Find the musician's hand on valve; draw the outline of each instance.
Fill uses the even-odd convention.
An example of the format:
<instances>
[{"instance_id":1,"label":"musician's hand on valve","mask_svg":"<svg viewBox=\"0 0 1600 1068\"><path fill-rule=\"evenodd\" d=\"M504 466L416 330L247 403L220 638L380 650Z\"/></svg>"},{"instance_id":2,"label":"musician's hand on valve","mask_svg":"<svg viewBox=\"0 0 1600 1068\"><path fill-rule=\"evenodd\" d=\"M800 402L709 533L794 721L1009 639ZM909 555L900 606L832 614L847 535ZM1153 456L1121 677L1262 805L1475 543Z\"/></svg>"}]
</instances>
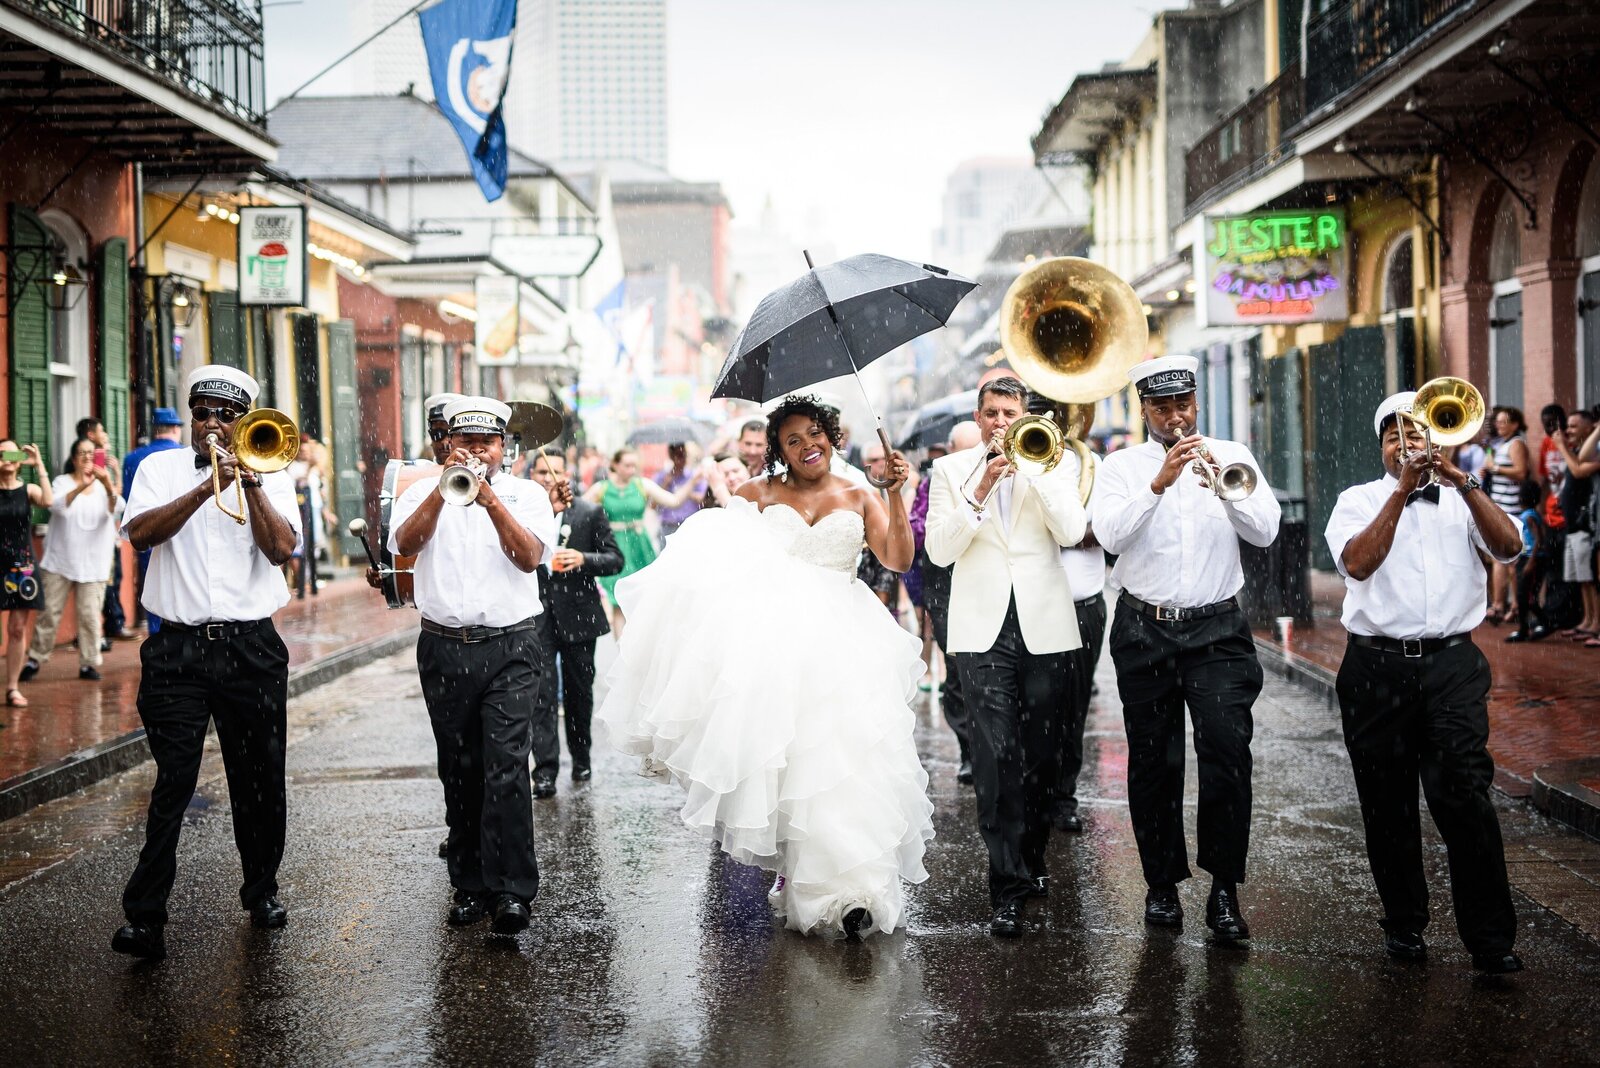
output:
<instances>
[{"instance_id":1,"label":"musician's hand on valve","mask_svg":"<svg viewBox=\"0 0 1600 1068\"><path fill-rule=\"evenodd\" d=\"M1408 495L1423 485L1427 480L1427 476L1433 465L1426 451L1414 451L1400 465L1400 470L1396 492L1402 495Z\"/></svg>"},{"instance_id":2,"label":"musician's hand on valve","mask_svg":"<svg viewBox=\"0 0 1600 1068\"><path fill-rule=\"evenodd\" d=\"M457 465L471 465L474 459L469 450L463 447L453 449L444 460L443 466L447 467Z\"/></svg>"},{"instance_id":3,"label":"musician's hand on valve","mask_svg":"<svg viewBox=\"0 0 1600 1068\"><path fill-rule=\"evenodd\" d=\"M1168 451L1161 467L1152 481L1151 490L1158 495L1176 482L1186 468L1200 458L1198 448L1203 440L1202 436L1192 434L1179 439Z\"/></svg>"},{"instance_id":4,"label":"musician's hand on valve","mask_svg":"<svg viewBox=\"0 0 1600 1068\"><path fill-rule=\"evenodd\" d=\"M1448 483L1456 489L1460 489L1466 481L1467 473L1450 460L1443 451L1434 453L1432 466L1442 480Z\"/></svg>"}]
</instances>

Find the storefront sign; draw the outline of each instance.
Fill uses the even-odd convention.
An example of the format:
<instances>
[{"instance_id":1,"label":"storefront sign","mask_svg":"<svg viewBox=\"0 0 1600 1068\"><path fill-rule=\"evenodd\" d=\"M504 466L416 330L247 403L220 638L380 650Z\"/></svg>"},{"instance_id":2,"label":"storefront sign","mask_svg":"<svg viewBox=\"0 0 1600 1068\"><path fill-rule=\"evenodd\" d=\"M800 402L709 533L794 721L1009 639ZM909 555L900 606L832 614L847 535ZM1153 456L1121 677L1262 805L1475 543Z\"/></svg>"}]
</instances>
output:
<instances>
[{"instance_id":1,"label":"storefront sign","mask_svg":"<svg viewBox=\"0 0 1600 1068\"><path fill-rule=\"evenodd\" d=\"M479 366L504 366L517 364L520 327L520 278L511 275L478 276L474 285L477 318L475 326L476 360Z\"/></svg>"},{"instance_id":2,"label":"storefront sign","mask_svg":"<svg viewBox=\"0 0 1600 1068\"><path fill-rule=\"evenodd\" d=\"M1349 256L1345 213L1342 209L1268 212L1231 216L1204 217L1199 284L1205 298L1196 302L1201 326L1280 324L1344 321L1348 316Z\"/></svg>"},{"instance_id":3,"label":"storefront sign","mask_svg":"<svg viewBox=\"0 0 1600 1068\"><path fill-rule=\"evenodd\" d=\"M243 305L304 307L307 303L307 281L306 212L303 206L281 207L241 206L238 210L240 220L238 225L239 303Z\"/></svg>"},{"instance_id":4,"label":"storefront sign","mask_svg":"<svg viewBox=\"0 0 1600 1068\"><path fill-rule=\"evenodd\" d=\"M601 247L600 237L593 235L498 235L491 238L491 257L523 278L582 276L598 257Z\"/></svg>"}]
</instances>

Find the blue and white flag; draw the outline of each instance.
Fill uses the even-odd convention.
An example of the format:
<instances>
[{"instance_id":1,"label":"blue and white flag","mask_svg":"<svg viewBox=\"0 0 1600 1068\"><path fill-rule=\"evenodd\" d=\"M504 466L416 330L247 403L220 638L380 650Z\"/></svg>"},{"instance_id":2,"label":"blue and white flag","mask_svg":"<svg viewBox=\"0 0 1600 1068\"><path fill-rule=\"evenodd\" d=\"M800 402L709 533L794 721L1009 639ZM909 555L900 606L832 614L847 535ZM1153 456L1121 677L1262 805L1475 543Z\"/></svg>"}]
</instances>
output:
<instances>
[{"instance_id":1,"label":"blue and white flag","mask_svg":"<svg viewBox=\"0 0 1600 1068\"><path fill-rule=\"evenodd\" d=\"M418 15L437 105L451 122L466 148L472 171L487 200L494 201L503 195L507 180L508 150L502 107L508 80L516 18L516 0L443 0Z\"/></svg>"}]
</instances>

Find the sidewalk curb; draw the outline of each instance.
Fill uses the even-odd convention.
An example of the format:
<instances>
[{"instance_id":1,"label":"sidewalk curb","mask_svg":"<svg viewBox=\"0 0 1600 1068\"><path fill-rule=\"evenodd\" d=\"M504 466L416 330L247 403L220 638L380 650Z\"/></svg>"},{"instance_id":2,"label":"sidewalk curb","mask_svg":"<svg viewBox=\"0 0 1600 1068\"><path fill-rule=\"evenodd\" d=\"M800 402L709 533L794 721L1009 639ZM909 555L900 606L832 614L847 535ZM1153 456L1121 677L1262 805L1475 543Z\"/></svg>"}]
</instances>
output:
<instances>
[{"instance_id":1,"label":"sidewalk curb","mask_svg":"<svg viewBox=\"0 0 1600 1068\"><path fill-rule=\"evenodd\" d=\"M1294 654L1285 652L1279 645L1257 636L1255 640L1259 660L1265 668L1321 698L1330 710L1338 711L1335 673Z\"/></svg>"},{"instance_id":2,"label":"sidewalk curb","mask_svg":"<svg viewBox=\"0 0 1600 1068\"><path fill-rule=\"evenodd\" d=\"M42 767L22 773L0 783L0 821L11 819L34 807L77 791L103 779L133 767L151 758L145 732L143 728L78 751ZM287 693L291 699L376 660L394 654L414 644L420 630L414 627L365 641L315 660L290 673Z\"/></svg>"}]
</instances>

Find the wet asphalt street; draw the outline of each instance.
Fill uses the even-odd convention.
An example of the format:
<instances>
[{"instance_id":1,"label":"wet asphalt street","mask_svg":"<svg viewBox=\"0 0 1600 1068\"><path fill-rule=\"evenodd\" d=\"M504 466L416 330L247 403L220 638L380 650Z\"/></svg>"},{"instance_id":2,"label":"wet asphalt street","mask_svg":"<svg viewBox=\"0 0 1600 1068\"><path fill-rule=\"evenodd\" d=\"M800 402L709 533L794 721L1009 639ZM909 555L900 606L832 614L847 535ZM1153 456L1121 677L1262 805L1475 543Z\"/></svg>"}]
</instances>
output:
<instances>
[{"instance_id":1,"label":"wet asphalt street","mask_svg":"<svg viewBox=\"0 0 1600 1068\"><path fill-rule=\"evenodd\" d=\"M66 814L47 805L5 825L0 850L96 830L82 850L0 894L0 1044L6 1064L524 1064L779 1065L1600 1063L1600 946L1519 893L1520 952L1531 969L1507 980L1474 979L1452 928L1442 848L1428 829L1435 911L1426 966L1393 964L1383 954L1350 773L1333 712L1272 676L1257 709L1255 808L1250 879L1241 894L1256 939L1246 951L1206 945L1203 875L1182 888L1188 925L1176 935L1140 923L1143 888L1124 797L1125 750L1108 662L1103 665L1085 775L1089 833L1051 841L1052 897L1031 907L1031 936L1007 943L986 934L985 862L969 790L955 783L955 745L941 724L924 714L920 740L937 809L926 883L910 891L909 930L856 945L801 938L773 924L764 899L771 877L728 862L676 821L677 790L637 776L627 759L598 749L594 781L536 804L543 887L531 930L514 942L447 928L441 793L412 657L405 653L294 701L315 720L290 749L290 838L281 880L291 922L282 932L253 931L236 902L238 870L222 783L203 786L183 840L165 963L142 964L109 952L121 885L137 855L139 807L147 781L137 771L97 787ZM1508 841L1551 829L1522 805L1501 802Z\"/></svg>"}]
</instances>

